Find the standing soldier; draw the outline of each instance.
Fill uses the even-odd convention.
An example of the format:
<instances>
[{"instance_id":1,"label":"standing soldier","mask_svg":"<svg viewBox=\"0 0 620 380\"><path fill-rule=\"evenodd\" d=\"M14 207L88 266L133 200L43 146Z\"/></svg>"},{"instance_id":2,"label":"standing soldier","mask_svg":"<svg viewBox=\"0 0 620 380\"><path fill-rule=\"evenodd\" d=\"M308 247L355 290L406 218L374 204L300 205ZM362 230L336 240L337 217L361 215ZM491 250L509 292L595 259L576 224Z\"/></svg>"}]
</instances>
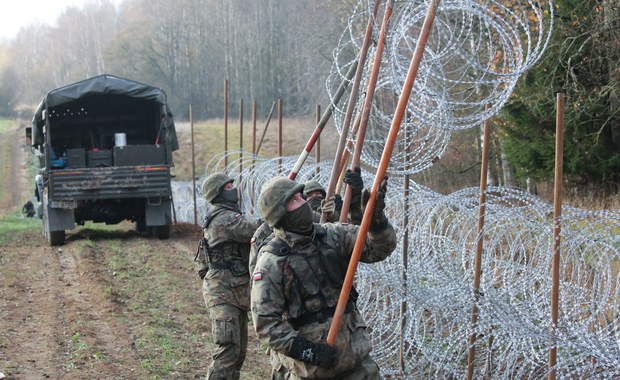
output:
<instances>
[{"instance_id":1,"label":"standing soldier","mask_svg":"<svg viewBox=\"0 0 620 380\"><path fill-rule=\"evenodd\" d=\"M356 306L357 292L352 289L334 345L329 345L325 342L360 226L348 224L315 224L312 220L312 210L302 196L303 185L283 177L278 177L268 181L263 187L257 204L262 217L274 231L274 237L261 248L252 277L251 308L254 327L259 337L271 349L272 379L309 379L313 378L348 379L380 379L379 368L370 356L371 342L364 322ZM387 180L383 180L378 192L376 206L361 256L361 262L371 263L385 260L396 247L396 233L384 214ZM370 194L365 190L362 201L364 206Z\"/></svg>"},{"instance_id":2,"label":"standing soldier","mask_svg":"<svg viewBox=\"0 0 620 380\"><path fill-rule=\"evenodd\" d=\"M341 203L340 196L333 195L331 199L326 201L325 199L326 193L325 189L321 186L319 182L315 180L308 180L303 183L304 187L303 196L308 203L310 207L314 212L313 217L313 221L318 223L320 221L322 212L325 211L327 214L327 222L337 222L339 219L340 206L339 208L337 203Z\"/></svg>"},{"instance_id":3,"label":"standing soldier","mask_svg":"<svg viewBox=\"0 0 620 380\"><path fill-rule=\"evenodd\" d=\"M251 238L258 225L258 221L250 220L241 213L237 190L233 185L233 179L222 173L215 173L206 178L202 186L203 195L213 206L203 225L203 237L196 260L196 266L203 281L203 295L211 320L213 341L218 347L212 356L213 360L209 368L207 378L213 380L222 380L239 379L240 371L246 355L248 334L249 288L248 258Z\"/></svg>"},{"instance_id":4,"label":"standing soldier","mask_svg":"<svg viewBox=\"0 0 620 380\"><path fill-rule=\"evenodd\" d=\"M313 211L313 222L319 223L323 212L327 213L327 222L338 222L340 210L342 203L339 195L334 195L327 201L325 201L326 191L317 180L309 180L304 183L303 197L309 204ZM344 183L352 187L352 196L349 209L349 223L360 225L363 215L361 208L361 196L363 188L363 181L361 175L361 171L358 166L354 171L348 169L345 174ZM253 273L259 249L268 241L273 232L267 223L263 223L255 232L252 238L249 263L249 272Z\"/></svg>"}]
</instances>

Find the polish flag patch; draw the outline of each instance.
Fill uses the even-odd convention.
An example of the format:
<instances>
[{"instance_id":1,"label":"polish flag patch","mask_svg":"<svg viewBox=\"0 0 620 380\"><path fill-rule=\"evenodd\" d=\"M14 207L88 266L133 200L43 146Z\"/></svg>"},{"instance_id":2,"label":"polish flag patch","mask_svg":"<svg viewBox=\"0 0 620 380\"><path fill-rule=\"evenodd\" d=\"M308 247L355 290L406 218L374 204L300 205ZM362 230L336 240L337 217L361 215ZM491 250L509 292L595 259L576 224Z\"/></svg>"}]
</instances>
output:
<instances>
[{"instance_id":1,"label":"polish flag patch","mask_svg":"<svg viewBox=\"0 0 620 380\"><path fill-rule=\"evenodd\" d=\"M253 275L253 280L256 281L262 280L263 277L262 272L258 271L260 272L255 272Z\"/></svg>"}]
</instances>

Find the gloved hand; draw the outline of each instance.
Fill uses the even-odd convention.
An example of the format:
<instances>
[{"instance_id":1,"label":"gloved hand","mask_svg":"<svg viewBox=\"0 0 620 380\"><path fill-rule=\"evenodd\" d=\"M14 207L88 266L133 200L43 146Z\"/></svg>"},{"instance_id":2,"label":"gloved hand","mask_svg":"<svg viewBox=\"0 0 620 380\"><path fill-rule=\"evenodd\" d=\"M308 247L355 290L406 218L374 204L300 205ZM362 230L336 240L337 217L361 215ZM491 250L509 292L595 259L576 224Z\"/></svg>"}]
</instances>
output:
<instances>
[{"instance_id":1,"label":"gloved hand","mask_svg":"<svg viewBox=\"0 0 620 380\"><path fill-rule=\"evenodd\" d=\"M337 350L332 346L322 343L315 343L301 336L297 336L294 340L288 355L289 356L295 359L325 368L331 368L336 364L337 354Z\"/></svg>"},{"instance_id":2,"label":"gloved hand","mask_svg":"<svg viewBox=\"0 0 620 380\"><path fill-rule=\"evenodd\" d=\"M351 204L356 204L360 202L362 191L364 186L362 177L361 176L361 169L356 166L352 172L351 169L347 169L343 182L351 187L352 191Z\"/></svg>"},{"instance_id":3,"label":"gloved hand","mask_svg":"<svg viewBox=\"0 0 620 380\"><path fill-rule=\"evenodd\" d=\"M383 180L379 186L377 194L377 198L374 211L373 216L370 227L370 231L376 232L381 231L388 226L388 222L387 218L384 213L385 205L385 196L387 192L387 185L388 177L386 176ZM364 211L371 194L368 189L364 189L362 196L362 204Z\"/></svg>"},{"instance_id":4,"label":"gloved hand","mask_svg":"<svg viewBox=\"0 0 620 380\"><path fill-rule=\"evenodd\" d=\"M334 213L336 209L335 195L332 195L329 199L325 199L321 201L321 213L326 213L324 214L330 215Z\"/></svg>"},{"instance_id":5,"label":"gloved hand","mask_svg":"<svg viewBox=\"0 0 620 380\"><path fill-rule=\"evenodd\" d=\"M208 270L207 269L203 269L198 271L198 274L201 280L203 280L206 275Z\"/></svg>"},{"instance_id":6,"label":"gloved hand","mask_svg":"<svg viewBox=\"0 0 620 380\"><path fill-rule=\"evenodd\" d=\"M335 208L336 212L339 213L340 213L342 208L343 203L342 196L341 198L340 194L334 194Z\"/></svg>"}]
</instances>

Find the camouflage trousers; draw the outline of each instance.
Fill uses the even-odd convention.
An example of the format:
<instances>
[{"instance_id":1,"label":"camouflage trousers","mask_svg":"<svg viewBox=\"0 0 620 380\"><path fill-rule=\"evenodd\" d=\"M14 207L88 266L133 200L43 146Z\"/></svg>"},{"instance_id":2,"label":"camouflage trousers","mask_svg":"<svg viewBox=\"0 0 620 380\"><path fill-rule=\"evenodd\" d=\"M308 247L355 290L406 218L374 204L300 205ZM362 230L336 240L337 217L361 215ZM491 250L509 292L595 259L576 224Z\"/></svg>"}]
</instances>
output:
<instances>
[{"instance_id":1,"label":"camouflage trousers","mask_svg":"<svg viewBox=\"0 0 620 380\"><path fill-rule=\"evenodd\" d=\"M325 378L322 380L378 380L382 379L378 366L370 356L368 356L357 366L350 370L330 378ZM285 366L278 366L278 368L273 368L271 379L274 380L302 380L307 379L288 372Z\"/></svg>"},{"instance_id":2,"label":"camouflage trousers","mask_svg":"<svg viewBox=\"0 0 620 380\"><path fill-rule=\"evenodd\" d=\"M212 380L238 380L240 377L240 371L246 356L248 337L248 322L247 311L241 309L232 305L226 304L210 307L209 314L212 325L212 338L214 343L218 346L212 356L213 360L208 370L207 379Z\"/></svg>"}]
</instances>

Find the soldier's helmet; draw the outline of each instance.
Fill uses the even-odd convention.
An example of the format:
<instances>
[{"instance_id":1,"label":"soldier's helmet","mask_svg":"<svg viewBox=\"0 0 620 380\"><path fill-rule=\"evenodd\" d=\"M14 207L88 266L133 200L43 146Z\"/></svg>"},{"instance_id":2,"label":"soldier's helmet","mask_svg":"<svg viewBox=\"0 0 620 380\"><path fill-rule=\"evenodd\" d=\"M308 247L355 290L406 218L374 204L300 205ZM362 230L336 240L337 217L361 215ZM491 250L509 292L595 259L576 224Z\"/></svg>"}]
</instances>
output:
<instances>
[{"instance_id":1,"label":"soldier's helmet","mask_svg":"<svg viewBox=\"0 0 620 380\"><path fill-rule=\"evenodd\" d=\"M319 182L315 180L309 180L305 182L304 183L304 190L303 195L306 196L311 193L315 191L320 191L323 197L325 197L326 193L325 189L321 186Z\"/></svg>"},{"instance_id":2,"label":"soldier's helmet","mask_svg":"<svg viewBox=\"0 0 620 380\"><path fill-rule=\"evenodd\" d=\"M284 217L287 212L287 203L297 192L303 192L304 185L296 182L285 177L277 177L268 181L262 186L258 201L258 208L262 218L266 221L269 226L273 228Z\"/></svg>"},{"instance_id":3,"label":"soldier's helmet","mask_svg":"<svg viewBox=\"0 0 620 380\"><path fill-rule=\"evenodd\" d=\"M208 176L205 180L202 185L202 191L205 198L208 202L212 202L222 191L225 186L229 183L231 183L235 180L223 173L215 173Z\"/></svg>"}]
</instances>

